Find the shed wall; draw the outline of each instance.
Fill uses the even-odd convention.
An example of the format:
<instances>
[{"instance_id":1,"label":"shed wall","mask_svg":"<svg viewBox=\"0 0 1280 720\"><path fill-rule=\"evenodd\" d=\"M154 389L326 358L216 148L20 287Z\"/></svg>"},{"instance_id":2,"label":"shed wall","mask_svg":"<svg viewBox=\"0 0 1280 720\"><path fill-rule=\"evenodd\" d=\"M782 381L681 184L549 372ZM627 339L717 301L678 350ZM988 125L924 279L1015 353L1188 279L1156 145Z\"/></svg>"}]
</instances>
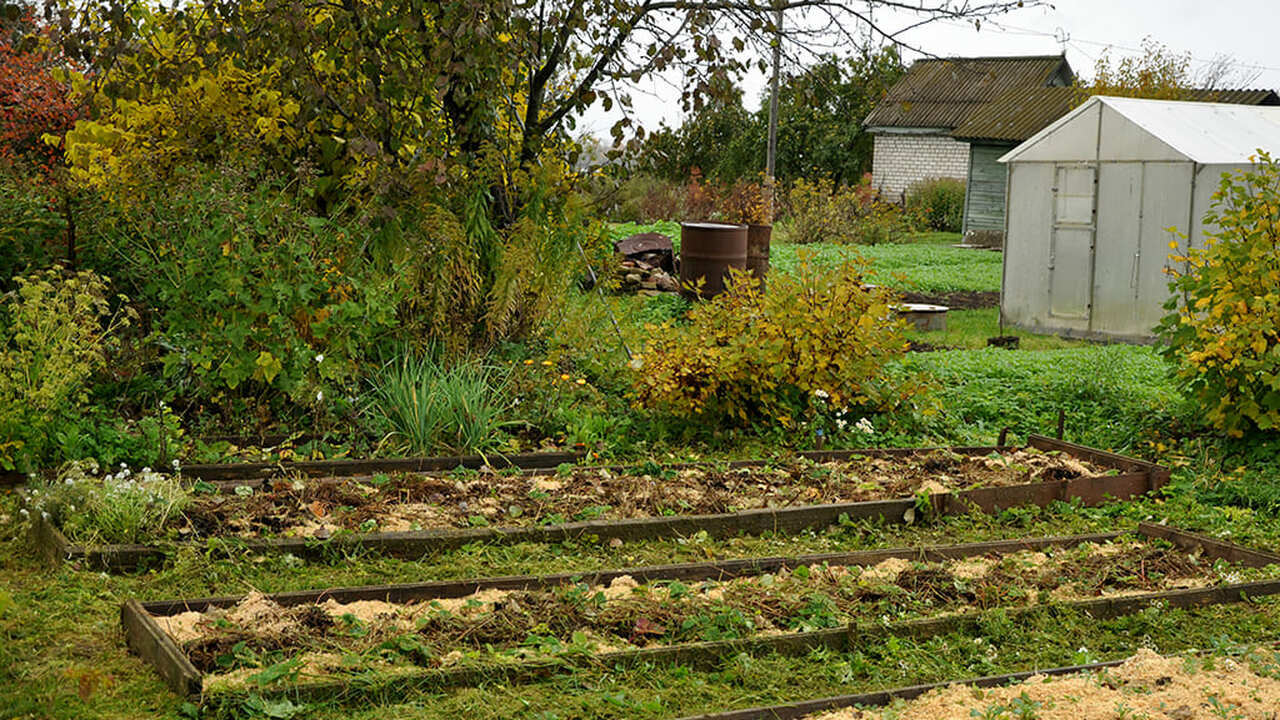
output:
<instances>
[{"instance_id":1,"label":"shed wall","mask_svg":"<svg viewBox=\"0 0 1280 720\"><path fill-rule=\"evenodd\" d=\"M1192 162L1104 162L1097 164L1097 199L1091 263L1085 263L1067 250L1079 250L1080 233L1055 236L1053 200L1057 169L1079 164L1010 163L1009 221L1005 252L1005 272L1002 311L1008 323L1031 330L1064 334L1140 340L1153 338L1153 329L1165 312L1162 305L1168 298L1169 243L1187 230L1188 222L1202 214L1207 190L1201 186L1206 175L1215 187L1218 174L1201 168L1195 193L1200 199L1192 209ZM1050 288L1073 277L1088 285L1088 311L1081 318L1055 310Z\"/></svg>"},{"instance_id":2,"label":"shed wall","mask_svg":"<svg viewBox=\"0 0 1280 720\"><path fill-rule=\"evenodd\" d=\"M945 135L919 134L878 133L874 135L873 154L873 174L872 183L886 199L900 203L907 188L919 180L937 177L966 178L969 162L969 145Z\"/></svg>"},{"instance_id":3,"label":"shed wall","mask_svg":"<svg viewBox=\"0 0 1280 720\"><path fill-rule=\"evenodd\" d=\"M1044 131L1044 136L1038 139L1034 137L1018 147L1016 162L1082 162L1095 160L1097 156L1098 134L1098 123L1100 103L1080 109L1079 113L1063 124L1056 127L1052 126Z\"/></svg>"},{"instance_id":4,"label":"shed wall","mask_svg":"<svg viewBox=\"0 0 1280 720\"><path fill-rule=\"evenodd\" d=\"M1001 304L1001 313L1006 322L1029 330L1052 331L1053 328L1042 327L1048 315L1050 230L1053 222L1051 189L1053 182L1053 165L1045 163L1017 163L1008 165L1008 210L1003 258L1004 262Z\"/></svg>"}]
</instances>

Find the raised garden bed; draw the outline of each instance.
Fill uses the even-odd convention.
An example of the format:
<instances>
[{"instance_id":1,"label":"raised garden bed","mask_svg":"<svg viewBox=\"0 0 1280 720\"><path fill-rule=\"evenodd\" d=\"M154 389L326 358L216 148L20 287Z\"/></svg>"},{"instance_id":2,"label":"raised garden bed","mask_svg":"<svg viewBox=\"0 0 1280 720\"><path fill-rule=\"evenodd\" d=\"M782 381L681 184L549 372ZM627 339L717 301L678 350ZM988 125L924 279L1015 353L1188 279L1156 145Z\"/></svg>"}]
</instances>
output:
<instances>
[{"instance_id":1,"label":"raised garden bed","mask_svg":"<svg viewBox=\"0 0 1280 720\"><path fill-rule=\"evenodd\" d=\"M1229 718L1266 720L1280 717L1280 653L1273 648L1256 648L1237 659L1182 657L1163 657L1145 648L1129 659L930 684L687 717L683 720L960 720L973 718L1068 717L1078 720L1115 720L1125 718Z\"/></svg>"},{"instance_id":2,"label":"raised garden bed","mask_svg":"<svg viewBox=\"0 0 1280 720\"><path fill-rule=\"evenodd\" d=\"M311 700L353 693L352 676L367 686L371 674L397 685L437 688L497 679L514 682L545 676L578 662L614 664L678 663L705 666L742 651L802 652L821 646L843 650L888 634L925 637L977 624L985 610L999 608L1014 614L1050 607L1074 609L1101 618L1133 613L1160 601L1170 607L1188 607L1280 593L1280 580L1266 578L1280 557L1163 527L1144 524L1132 536L1113 533L975 544L650 567L592 573L513 577L142 603L130 600L121 611L130 646L153 663L177 692L277 692Z\"/></svg>"},{"instance_id":3,"label":"raised garden bed","mask_svg":"<svg viewBox=\"0 0 1280 720\"><path fill-rule=\"evenodd\" d=\"M1169 471L1157 465L1045 437L1031 436L1025 448L873 449L805 454L790 465L748 460L718 468L704 464L640 468L577 468L555 476L539 471L423 476L363 475L341 479L298 479L210 482L166 535L148 544L87 545L75 542L44 517L33 518L34 535L47 558L77 560L97 569L128 569L162 560L167 552L182 546L207 547L209 541L231 541L236 548L262 553L291 553L299 557L320 557L335 550L361 548L408 558L477 542L558 542L585 536L605 541L687 536L702 532L715 537L804 530L864 519L908 520L921 513L956 514L1072 500L1090 505L1137 496L1164 486Z\"/></svg>"}]
</instances>

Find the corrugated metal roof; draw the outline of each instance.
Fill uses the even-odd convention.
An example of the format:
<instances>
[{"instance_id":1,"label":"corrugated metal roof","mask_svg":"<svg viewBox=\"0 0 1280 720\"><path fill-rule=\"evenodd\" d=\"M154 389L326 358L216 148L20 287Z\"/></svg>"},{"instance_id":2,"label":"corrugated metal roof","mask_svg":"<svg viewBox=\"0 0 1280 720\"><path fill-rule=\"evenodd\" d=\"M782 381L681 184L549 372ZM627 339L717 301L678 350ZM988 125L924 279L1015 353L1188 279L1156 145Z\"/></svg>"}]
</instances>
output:
<instances>
[{"instance_id":1,"label":"corrugated metal roof","mask_svg":"<svg viewBox=\"0 0 1280 720\"><path fill-rule=\"evenodd\" d=\"M1070 67L1063 55L1049 56L1026 56L928 59L916 61L902 78L889 91L862 124L869 127L954 128L960 125L975 108L992 101L1009 91L1018 88L1045 87L1057 76L1068 82L1072 79Z\"/></svg>"},{"instance_id":2,"label":"corrugated metal roof","mask_svg":"<svg viewBox=\"0 0 1280 720\"><path fill-rule=\"evenodd\" d=\"M1077 103L1076 89L1068 87L1041 87L1011 90L992 102L978 107L951 133L953 137L968 140L986 140L1008 142L1022 142L1067 113ZM1268 89L1240 89L1226 90L1192 89L1187 91L1181 101L1212 102L1246 105L1280 105L1280 96Z\"/></svg>"},{"instance_id":3,"label":"corrugated metal roof","mask_svg":"<svg viewBox=\"0 0 1280 720\"><path fill-rule=\"evenodd\" d=\"M1190 160L1203 164L1248 164L1259 148L1280 154L1280 107L1185 101L1172 101L1100 96L1095 96L1000 158L1001 162L1015 161L1022 151L1049 137L1059 128L1099 103L1104 104Z\"/></svg>"},{"instance_id":4,"label":"corrugated metal roof","mask_svg":"<svg viewBox=\"0 0 1280 720\"><path fill-rule=\"evenodd\" d=\"M1270 106L1280 105L1280 97L1271 89L1224 89L1220 90L1208 89L1191 89L1179 100L1202 102L1213 102L1231 104Z\"/></svg>"},{"instance_id":5,"label":"corrugated metal roof","mask_svg":"<svg viewBox=\"0 0 1280 720\"><path fill-rule=\"evenodd\" d=\"M1021 142L1064 115L1072 108L1076 98L1076 90L1070 87L1039 87L1012 90L996 100L979 107L972 111L962 124L951 133L953 137L969 140L987 140Z\"/></svg>"}]
</instances>

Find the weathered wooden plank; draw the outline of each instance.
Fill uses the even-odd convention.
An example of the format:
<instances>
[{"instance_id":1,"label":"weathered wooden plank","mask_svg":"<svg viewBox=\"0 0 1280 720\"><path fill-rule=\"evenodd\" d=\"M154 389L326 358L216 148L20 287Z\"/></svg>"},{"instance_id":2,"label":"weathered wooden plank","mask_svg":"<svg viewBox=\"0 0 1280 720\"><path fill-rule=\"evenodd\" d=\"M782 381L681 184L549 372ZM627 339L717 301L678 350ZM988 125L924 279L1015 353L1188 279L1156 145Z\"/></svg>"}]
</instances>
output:
<instances>
[{"instance_id":1,"label":"weathered wooden plank","mask_svg":"<svg viewBox=\"0 0 1280 720\"><path fill-rule=\"evenodd\" d=\"M959 684L985 688L997 687L1023 681L1034 676L1056 676L1090 672L1119 666L1124 660L1116 660L1098 663L1035 670L963 680L924 684L858 694L837 696L769 706L688 716L681 720L794 720L816 713L850 707L875 707L887 705L895 700L912 700L930 691Z\"/></svg>"},{"instance_id":2,"label":"weathered wooden plank","mask_svg":"<svg viewBox=\"0 0 1280 720\"><path fill-rule=\"evenodd\" d=\"M56 565L79 556L83 553L83 547L70 542L58 527L48 518L38 511L31 512L30 537L43 558L51 565Z\"/></svg>"},{"instance_id":3,"label":"weathered wooden plank","mask_svg":"<svg viewBox=\"0 0 1280 720\"><path fill-rule=\"evenodd\" d=\"M136 653L154 666L174 692L181 696L197 696L201 693L202 682L201 675L188 658L177 646L169 635L161 629L152 616L136 600L130 599L123 604L121 610L121 620L128 646Z\"/></svg>"},{"instance_id":4,"label":"weathered wooden plank","mask_svg":"<svg viewBox=\"0 0 1280 720\"><path fill-rule=\"evenodd\" d=\"M418 689L438 690L466 685L475 681L518 683L546 677L561 668L591 664L605 667L679 664L700 668L715 668L724 658L743 653L777 652L784 654L800 654L821 647L842 651L867 643L877 643L890 636L920 639L976 628L986 617L985 612L897 622L885 625L859 624L819 631L711 642L693 643L582 656L568 656L552 661L426 671L396 678L396 684L408 682ZM1280 593L1280 581L1263 581L1210 588L1170 591L1116 598L1102 598L1011 609L1007 612L1015 619L1041 611L1082 613L1099 620L1129 615L1159 604L1181 609L1236 602ZM262 691L264 695L299 697L309 702L339 699L352 693L353 687L344 681L325 681L301 686L297 685Z\"/></svg>"},{"instance_id":5,"label":"weathered wooden plank","mask_svg":"<svg viewBox=\"0 0 1280 720\"><path fill-rule=\"evenodd\" d=\"M1252 567L1263 567L1280 564L1280 555L1250 548L1182 530L1147 522L1139 522L1139 533L1169 541L1179 548L1190 551L1201 551L1209 557L1222 559L1234 563Z\"/></svg>"},{"instance_id":6,"label":"weathered wooden plank","mask_svg":"<svg viewBox=\"0 0 1280 720\"><path fill-rule=\"evenodd\" d=\"M210 481L260 480L265 477L282 473L294 473L312 476L362 475L384 472L434 472L451 470L460 467L475 469L483 467L553 468L565 463L576 463L586 456L581 452L557 452L553 453L502 454L437 457L367 459L345 459L267 463L231 463L197 464L181 466L182 476Z\"/></svg>"},{"instance_id":7,"label":"weathered wooden plank","mask_svg":"<svg viewBox=\"0 0 1280 720\"><path fill-rule=\"evenodd\" d=\"M431 552L452 550L474 542L520 543L545 543L584 539L626 541L686 536L701 532L713 537L732 537L744 534L790 533L827 527L842 519L899 522L916 507L916 498L757 509L732 513L585 521L548 526L471 528L341 535L322 541L309 538L257 539L215 539L237 549L258 553L290 553L311 559L356 548L373 550L393 557L416 558ZM1028 443L1043 450L1064 452L1126 473L995 488L981 488L930 497L935 511L944 514L964 514L975 510L990 513L1022 505L1046 506L1056 500L1080 499L1086 505L1131 498L1158 487L1169 477L1166 469L1146 462L1033 434ZM126 570L163 560L167 554L183 547L206 548L209 544L192 542L154 546L112 545L69 548L67 555L97 569ZM842 460L857 456L891 457L941 451L978 456L1010 447L962 447L958 448L891 448L811 452L801 455L815 461ZM729 467L764 465L767 460L730 462ZM262 483L241 480L224 485L227 490L238 484ZM686 464L690 467L706 467L706 464Z\"/></svg>"},{"instance_id":8,"label":"weathered wooden plank","mask_svg":"<svg viewBox=\"0 0 1280 720\"><path fill-rule=\"evenodd\" d=\"M818 647L844 649L891 635L922 638L976 627L987 615L980 613L919 619L888 624L858 623L828 630L706 643L692 643L516 664L429 670L396 676L387 682L422 689L437 689L481 681L520 682L547 676L569 665L588 663L611 665L675 663L706 667L739 652L803 653ZM768 571L772 568L811 563L818 558L841 558L867 564L903 554L925 557L961 557L1001 548L1005 551L1113 539L1116 533L1058 538L1033 538L930 548L800 556L796 558L769 558L606 571L587 575L564 574L350 588L282 593L270 597L286 605L332 598L342 603L365 598L398 602L435 597L455 597L488 588L520 589L576 580L601 583L625 573L643 581L673 577L724 577ZM1015 618L1042 611L1083 613L1099 620L1135 613L1149 607L1191 608L1280 594L1280 579L1254 582L1020 607L1006 610ZM173 687L192 687L191 675L170 656L177 648L166 635L156 640L155 633L162 633L150 613L163 615L232 604L240 598L226 597L139 603L131 599L121 611L131 645L156 665ZM367 688L342 681L302 684L266 691L310 700L340 698Z\"/></svg>"},{"instance_id":9,"label":"weathered wooden plank","mask_svg":"<svg viewBox=\"0 0 1280 720\"><path fill-rule=\"evenodd\" d=\"M848 461L856 457L892 458L937 452L947 452L969 455L987 455L993 452L1004 452L1016 449L1008 446L972 446L967 447L875 448L799 452L792 456L773 459L753 459L724 462L706 461L661 464L662 469L676 471L705 469L709 470L718 467L733 469L760 467L799 458L816 462ZM265 482L292 468L289 464L271 466L276 472L264 472L262 464L229 464L221 467L231 468L245 467L245 476L224 477L217 479L200 478L212 483L222 492L232 492L238 486L262 487ZM607 471L616 474L641 471L644 465L636 463L624 464L585 466L576 469L583 472ZM556 471L560 463L542 466L520 466L522 475L543 475ZM345 479L340 473L321 478L321 482L341 482ZM442 470L422 470L418 472L438 472ZM443 469L452 471L457 465Z\"/></svg>"},{"instance_id":10,"label":"weathered wooden plank","mask_svg":"<svg viewBox=\"0 0 1280 720\"><path fill-rule=\"evenodd\" d=\"M900 499L747 510L734 513L585 521L546 526L453 529L340 535L324 541L302 538L234 541L232 547L263 554L290 553L303 558L318 558L334 552L355 549L372 550L392 557L417 558L424 554L455 549L471 543L551 543L588 538L597 541L621 540L628 541L688 536L704 531L710 537L732 537L773 532L786 534L831 526L845 518L851 521L883 519L888 522L902 522L907 512L916 510L916 499ZM1128 474L1075 480L971 490L932 496L931 503L942 514L963 514L977 510L989 513L1024 505L1048 506L1051 502L1079 497L1085 505L1095 505L1114 499L1127 499L1146 491L1148 476ZM98 546L71 553L98 568L110 570L130 569L163 559L167 552L180 547L206 547L197 543L176 543L171 546Z\"/></svg>"}]
</instances>

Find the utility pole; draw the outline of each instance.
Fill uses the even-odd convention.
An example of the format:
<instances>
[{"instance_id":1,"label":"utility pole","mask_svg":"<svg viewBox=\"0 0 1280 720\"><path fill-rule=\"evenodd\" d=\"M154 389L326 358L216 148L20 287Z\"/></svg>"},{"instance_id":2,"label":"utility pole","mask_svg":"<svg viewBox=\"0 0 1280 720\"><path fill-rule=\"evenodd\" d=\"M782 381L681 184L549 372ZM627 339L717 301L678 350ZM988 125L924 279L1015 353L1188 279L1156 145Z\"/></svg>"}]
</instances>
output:
<instances>
[{"instance_id":1,"label":"utility pole","mask_svg":"<svg viewBox=\"0 0 1280 720\"><path fill-rule=\"evenodd\" d=\"M775 179L779 93L779 71L781 60L783 13L783 0L774 0L774 13L775 35L772 51L772 71L766 159L766 185L765 192L767 223L772 224L774 215L776 183Z\"/></svg>"}]
</instances>

